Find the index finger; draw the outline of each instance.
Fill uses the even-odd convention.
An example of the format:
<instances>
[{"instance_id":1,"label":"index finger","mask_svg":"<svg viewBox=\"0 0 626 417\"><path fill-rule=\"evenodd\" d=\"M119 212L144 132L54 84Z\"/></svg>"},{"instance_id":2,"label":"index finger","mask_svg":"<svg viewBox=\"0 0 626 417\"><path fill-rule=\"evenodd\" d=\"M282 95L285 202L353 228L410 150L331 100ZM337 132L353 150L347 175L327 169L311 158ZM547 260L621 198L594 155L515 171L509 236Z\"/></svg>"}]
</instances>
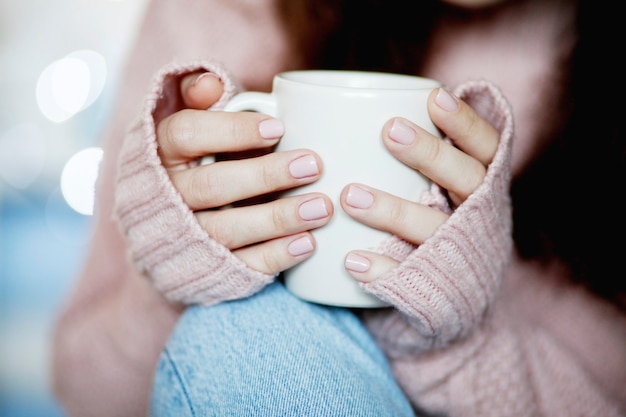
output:
<instances>
[{"instance_id":1,"label":"index finger","mask_svg":"<svg viewBox=\"0 0 626 417\"><path fill-rule=\"evenodd\" d=\"M170 115L159 123L156 131L159 153L163 163L168 168L175 167L209 154L236 152L266 148L275 145L283 134L283 128L281 121L260 113L250 112L238 112L210 111L186 109Z\"/></svg>"},{"instance_id":2,"label":"index finger","mask_svg":"<svg viewBox=\"0 0 626 417\"><path fill-rule=\"evenodd\" d=\"M435 125L443 131L458 148L479 161L486 167L492 160L496 152L500 136L496 129L476 113L474 109L466 103L453 95L446 88L439 88L431 92L428 100L430 116Z\"/></svg>"}]
</instances>

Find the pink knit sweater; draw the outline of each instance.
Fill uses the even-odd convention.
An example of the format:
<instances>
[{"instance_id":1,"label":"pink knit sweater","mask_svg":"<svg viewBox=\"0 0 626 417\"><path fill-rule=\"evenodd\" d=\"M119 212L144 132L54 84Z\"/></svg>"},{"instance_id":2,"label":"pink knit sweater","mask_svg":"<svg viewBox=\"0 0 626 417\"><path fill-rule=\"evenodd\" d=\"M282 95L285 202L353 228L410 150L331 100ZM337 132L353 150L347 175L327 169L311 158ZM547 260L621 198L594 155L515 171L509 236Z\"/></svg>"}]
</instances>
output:
<instances>
[{"instance_id":1,"label":"pink knit sweater","mask_svg":"<svg viewBox=\"0 0 626 417\"><path fill-rule=\"evenodd\" d=\"M215 0L174 2L154 1L130 62L119 111L108 135L99 198L99 216L93 248L78 286L59 321L55 335L54 380L57 395L71 416L137 416L145 414L153 367L181 308L166 301L211 304L252 295L274 279L251 269L206 234L178 195L156 153L155 120L180 109L177 81L182 74L201 68L217 73L225 83L225 93L214 108L219 108L240 88L268 88L273 73L288 67L288 50L267 3L272 0L219 2ZM453 92L468 102L501 133L500 145L482 184L425 243L417 247L392 237L381 247L385 253L401 261L400 266L362 288L391 303L395 308L370 311L363 319L389 357L396 377L412 402L429 411L455 416L622 416L626 414L626 317L562 278L562 268L523 264L512 254L511 207L508 195L514 127L512 110L501 89L481 78L460 82ZM446 209L442 191L434 185L424 202ZM139 118L132 122L129 117L143 90L147 92ZM461 75L436 76L441 64L434 59L430 76L448 81ZM160 67L149 86L146 75ZM246 63L267 58L253 69ZM217 60L197 60L198 55ZM158 44L159 52L148 49ZM171 23L186 20L182 26Z\"/></svg>"}]
</instances>

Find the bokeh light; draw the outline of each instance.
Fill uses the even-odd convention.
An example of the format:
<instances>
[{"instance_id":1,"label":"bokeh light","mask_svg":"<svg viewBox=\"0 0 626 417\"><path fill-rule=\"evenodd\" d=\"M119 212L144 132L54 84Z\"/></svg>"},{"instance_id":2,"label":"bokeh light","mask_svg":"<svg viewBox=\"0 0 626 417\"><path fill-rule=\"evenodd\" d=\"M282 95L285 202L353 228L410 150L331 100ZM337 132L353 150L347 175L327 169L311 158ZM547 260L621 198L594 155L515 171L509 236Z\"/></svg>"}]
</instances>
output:
<instances>
[{"instance_id":1,"label":"bokeh light","mask_svg":"<svg viewBox=\"0 0 626 417\"><path fill-rule=\"evenodd\" d=\"M94 189L102 152L98 149L86 150L91 146L97 146L115 108L114 98L127 57L148 0L106 0L94 1L72 0L25 0L21 1L0 1L0 82L2 112L0 118L0 417L67 417L66 413L58 402L51 387L53 327L75 288L90 247L95 219L87 214L93 213Z\"/></svg>"},{"instance_id":2,"label":"bokeh light","mask_svg":"<svg viewBox=\"0 0 626 417\"><path fill-rule=\"evenodd\" d=\"M39 108L46 118L57 123L64 122L93 103L98 98L102 91L106 80L107 70L106 62L103 56L95 51L87 50L78 50L48 65L39 76L36 89L36 97Z\"/></svg>"},{"instance_id":3,"label":"bokeh light","mask_svg":"<svg viewBox=\"0 0 626 417\"><path fill-rule=\"evenodd\" d=\"M61 192L68 205L80 214L89 215L93 214L95 187L100 163L102 159L103 152L101 148L97 147L91 147L82 150L73 155L64 166L61 176Z\"/></svg>"},{"instance_id":4,"label":"bokeh light","mask_svg":"<svg viewBox=\"0 0 626 417\"><path fill-rule=\"evenodd\" d=\"M33 124L24 123L13 127L6 131L0 137L0 177L11 186L17 189L25 189L33 183L41 173L44 167L45 161L45 143L43 137L43 133Z\"/></svg>"}]
</instances>

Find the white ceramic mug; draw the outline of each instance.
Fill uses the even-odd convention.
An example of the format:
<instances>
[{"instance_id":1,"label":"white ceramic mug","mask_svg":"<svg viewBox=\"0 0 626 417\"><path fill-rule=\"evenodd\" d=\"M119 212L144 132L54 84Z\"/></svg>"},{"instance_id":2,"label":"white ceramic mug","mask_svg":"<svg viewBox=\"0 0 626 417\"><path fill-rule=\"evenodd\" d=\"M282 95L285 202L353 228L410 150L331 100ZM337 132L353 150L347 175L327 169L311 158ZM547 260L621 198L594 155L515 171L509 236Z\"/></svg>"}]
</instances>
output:
<instances>
[{"instance_id":1,"label":"white ceramic mug","mask_svg":"<svg viewBox=\"0 0 626 417\"><path fill-rule=\"evenodd\" d=\"M362 183L410 200L417 200L431 183L420 174L394 158L383 145L381 135L383 124L393 117L399 116L409 119L436 136L441 135L428 116L427 97L432 90L443 84L432 79L398 74L354 71L304 70L280 73L274 76L272 93L243 92L233 97L226 105L225 111L257 111L276 117L284 122L285 132L277 147L276 151L304 148L312 149L320 155L324 166L323 176L314 183L288 192L294 194L316 191L328 195L334 202L336 209L333 217L327 225L312 231L317 243L316 251L310 258L284 272L286 288L301 298L317 303L348 307L383 307L386 303L362 290L356 280L349 276L344 267L344 258L349 251L356 249L376 250L388 234L366 226L351 218L340 209L339 198L342 188L350 182Z\"/></svg>"}]
</instances>

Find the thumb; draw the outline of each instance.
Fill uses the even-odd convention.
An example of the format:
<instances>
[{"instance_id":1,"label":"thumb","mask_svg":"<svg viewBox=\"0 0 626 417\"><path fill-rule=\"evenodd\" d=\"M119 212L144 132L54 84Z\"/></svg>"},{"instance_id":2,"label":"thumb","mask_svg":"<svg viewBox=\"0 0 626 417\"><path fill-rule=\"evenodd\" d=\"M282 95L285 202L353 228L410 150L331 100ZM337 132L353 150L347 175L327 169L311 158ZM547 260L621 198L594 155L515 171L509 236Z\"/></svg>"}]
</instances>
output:
<instances>
[{"instance_id":1,"label":"thumb","mask_svg":"<svg viewBox=\"0 0 626 417\"><path fill-rule=\"evenodd\" d=\"M188 108L197 109L206 109L210 107L222 96L224 89L224 85L218 76L210 72L201 72L187 75L181 79L181 94L183 101Z\"/></svg>"}]
</instances>

